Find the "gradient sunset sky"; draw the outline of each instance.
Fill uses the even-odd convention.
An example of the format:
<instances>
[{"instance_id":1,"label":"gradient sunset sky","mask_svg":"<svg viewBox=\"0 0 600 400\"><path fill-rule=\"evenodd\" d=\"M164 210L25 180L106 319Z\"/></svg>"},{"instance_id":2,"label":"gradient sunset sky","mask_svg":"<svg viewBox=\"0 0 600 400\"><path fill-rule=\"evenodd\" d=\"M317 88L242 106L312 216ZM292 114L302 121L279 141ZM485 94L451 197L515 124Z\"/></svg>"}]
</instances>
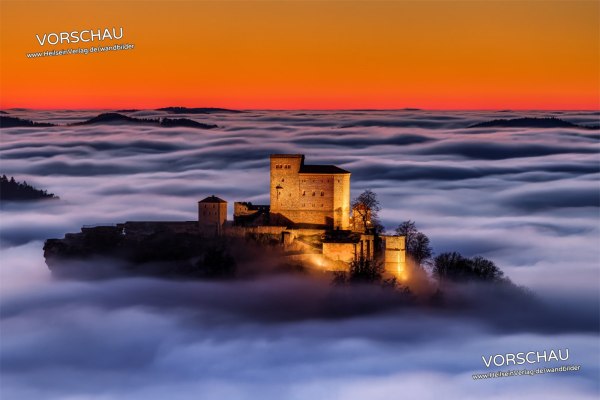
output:
<instances>
[{"instance_id":1,"label":"gradient sunset sky","mask_svg":"<svg viewBox=\"0 0 600 400\"><path fill-rule=\"evenodd\" d=\"M600 109L600 1L432 1L346 2L292 1L272 2L240 1L209 2L145 1L117 2L1 1L0 108L151 108L174 105L224 107L246 109L330 109L415 107L433 109ZM82 46L78 45L39 46L35 34L100 28L124 27L123 40L89 43L84 46L134 43L135 50L95 54L28 59L25 53Z\"/></svg>"}]
</instances>

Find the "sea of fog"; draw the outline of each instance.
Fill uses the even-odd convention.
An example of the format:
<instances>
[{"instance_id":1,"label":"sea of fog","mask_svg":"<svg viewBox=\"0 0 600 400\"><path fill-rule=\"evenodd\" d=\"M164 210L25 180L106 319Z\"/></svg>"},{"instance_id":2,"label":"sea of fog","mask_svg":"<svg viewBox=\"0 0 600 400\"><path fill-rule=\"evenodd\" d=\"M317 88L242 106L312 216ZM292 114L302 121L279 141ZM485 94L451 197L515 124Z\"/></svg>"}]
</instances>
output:
<instances>
[{"instance_id":1,"label":"sea of fog","mask_svg":"<svg viewBox=\"0 0 600 400\"><path fill-rule=\"evenodd\" d=\"M577 124L598 125L600 112L490 112L365 111L256 111L178 116L218 125L218 129L167 128L145 125L99 125L1 129L0 134L0 172L58 195L61 201L3 204L0 211L0 398L12 399L376 399L405 398L426 399L534 398L539 399L596 399L600 394L599 290L600 284L600 154L598 130L563 128L467 128L489 119L552 115ZM269 202L269 157L270 153L303 153L308 164L334 164L352 172L352 197L369 188L375 192L382 203L381 220L389 231L410 218L429 237L436 254L449 251L492 259L515 284L526 286L548 305L543 313L527 313L527 305L483 291L471 299L495 305L468 315L406 307L328 314L314 310L327 304L329 285L283 276L236 282L183 282L136 278L81 282L53 280L43 260L43 240L78 231L82 225L141 220L195 220L197 201L213 194L228 200L230 219L234 201ZM569 348L569 365L581 365L580 371L473 381L473 373L517 369L522 367L486 368L481 356ZM6 110L12 116L60 124L83 121L104 111L48 111ZM168 116L163 111L130 111L127 115L144 118Z\"/></svg>"}]
</instances>

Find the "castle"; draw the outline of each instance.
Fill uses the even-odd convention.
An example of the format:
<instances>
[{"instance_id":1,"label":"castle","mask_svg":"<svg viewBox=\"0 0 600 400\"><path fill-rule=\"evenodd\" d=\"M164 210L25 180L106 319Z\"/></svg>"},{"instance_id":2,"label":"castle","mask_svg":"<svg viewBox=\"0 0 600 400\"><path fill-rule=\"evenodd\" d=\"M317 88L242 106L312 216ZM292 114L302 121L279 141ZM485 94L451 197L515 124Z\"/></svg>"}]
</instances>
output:
<instances>
[{"instance_id":1,"label":"castle","mask_svg":"<svg viewBox=\"0 0 600 400\"><path fill-rule=\"evenodd\" d=\"M228 202L214 195L209 196L198 202L198 217L196 221L131 221L108 225L83 226L80 233L66 233L64 239L47 239L44 245L44 256L49 267L54 271L68 272L68 264L65 260L97 254L114 256L140 263L144 260L184 259L182 271L194 271L193 258L203 255L202 248L208 243L219 243L223 239L241 239L247 243L280 246L282 257L325 271L346 270L353 261L376 259L384 263L386 272L401 279L406 278L406 261L405 236L375 235L370 209L360 202L351 211L350 192L350 172L332 165L307 165L302 154L273 154L270 158L270 205L254 205L249 202L234 202L233 221L228 220ZM170 268L166 273L175 273L177 269Z\"/></svg>"},{"instance_id":2,"label":"castle","mask_svg":"<svg viewBox=\"0 0 600 400\"><path fill-rule=\"evenodd\" d=\"M300 154L271 154L270 159L270 205L254 205L249 202L234 202L233 221L227 221L227 201L213 195L198 202L198 228L204 235L269 235L275 238L294 255L325 269L345 269L351 261L361 259L372 259L376 258L375 235L364 224L364 219L357 218L358 210L354 210L351 217L350 194L350 172L333 165L305 165L305 156ZM382 258L387 272L402 277L406 261L405 238L401 236L382 235Z\"/></svg>"}]
</instances>

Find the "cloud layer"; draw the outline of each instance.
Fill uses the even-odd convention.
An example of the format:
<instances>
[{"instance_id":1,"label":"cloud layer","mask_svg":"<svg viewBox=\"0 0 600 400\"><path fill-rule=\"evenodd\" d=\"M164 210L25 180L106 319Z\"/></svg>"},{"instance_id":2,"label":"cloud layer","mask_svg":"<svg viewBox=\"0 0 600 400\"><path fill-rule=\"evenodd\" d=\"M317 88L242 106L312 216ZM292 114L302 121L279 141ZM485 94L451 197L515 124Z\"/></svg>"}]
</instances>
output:
<instances>
[{"instance_id":1,"label":"cloud layer","mask_svg":"<svg viewBox=\"0 0 600 400\"><path fill-rule=\"evenodd\" d=\"M570 129L466 129L469 125L491 119L525 116L517 112L348 111L340 112L259 112L181 116L220 126L213 130L135 126L101 126L3 129L0 147L1 171L61 196L60 202L3 205L0 238L3 253L0 265L2 398L42 398L141 399L163 398L300 399L313 398L384 399L401 392L413 398L595 398L598 394L598 284L600 263L598 221L600 165L598 131ZM494 260L514 282L534 289L543 305L527 307L517 300L471 288L465 291L467 306L445 311L406 307L401 301L367 293L348 299L325 283L310 283L292 276L230 283L182 282L130 279L101 282L52 281L42 260L42 240L78 231L81 225L136 220L194 220L196 201L212 193L228 200L231 209L236 199L268 204L268 154L278 152L306 154L308 163L333 163L352 172L352 196L370 187L382 199L382 220L390 231L402 220L412 219L429 236L436 252L457 250L468 256L480 255ZM584 366L579 373L473 381L470 374L485 370L481 355L569 347L573 363ZM89 118L100 111L19 111L9 114L41 122L70 123ZM598 123L598 112L533 113L526 116L556 116L575 123ZM138 111L130 115L148 117L165 116L159 111Z\"/></svg>"}]
</instances>

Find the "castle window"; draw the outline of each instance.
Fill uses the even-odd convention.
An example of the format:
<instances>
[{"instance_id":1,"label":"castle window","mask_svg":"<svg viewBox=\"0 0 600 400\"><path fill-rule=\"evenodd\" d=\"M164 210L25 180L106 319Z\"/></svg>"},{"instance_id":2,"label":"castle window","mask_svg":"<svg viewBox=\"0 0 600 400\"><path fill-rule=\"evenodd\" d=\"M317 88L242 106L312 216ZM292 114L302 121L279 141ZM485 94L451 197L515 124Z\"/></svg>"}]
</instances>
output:
<instances>
[{"instance_id":1,"label":"castle window","mask_svg":"<svg viewBox=\"0 0 600 400\"><path fill-rule=\"evenodd\" d=\"M302 194L302 196L305 196L306 192L307 191L303 191Z\"/></svg>"},{"instance_id":2,"label":"castle window","mask_svg":"<svg viewBox=\"0 0 600 400\"><path fill-rule=\"evenodd\" d=\"M324 196L324 191L321 191L320 195L323 196Z\"/></svg>"},{"instance_id":3,"label":"castle window","mask_svg":"<svg viewBox=\"0 0 600 400\"><path fill-rule=\"evenodd\" d=\"M313 191L312 194L312 196L315 196L316 194L317 193Z\"/></svg>"},{"instance_id":4,"label":"castle window","mask_svg":"<svg viewBox=\"0 0 600 400\"><path fill-rule=\"evenodd\" d=\"M283 179L282 177L281 182L284 182L284 178Z\"/></svg>"},{"instance_id":5,"label":"castle window","mask_svg":"<svg viewBox=\"0 0 600 400\"><path fill-rule=\"evenodd\" d=\"M325 205L321 204L321 208L322 207Z\"/></svg>"}]
</instances>

